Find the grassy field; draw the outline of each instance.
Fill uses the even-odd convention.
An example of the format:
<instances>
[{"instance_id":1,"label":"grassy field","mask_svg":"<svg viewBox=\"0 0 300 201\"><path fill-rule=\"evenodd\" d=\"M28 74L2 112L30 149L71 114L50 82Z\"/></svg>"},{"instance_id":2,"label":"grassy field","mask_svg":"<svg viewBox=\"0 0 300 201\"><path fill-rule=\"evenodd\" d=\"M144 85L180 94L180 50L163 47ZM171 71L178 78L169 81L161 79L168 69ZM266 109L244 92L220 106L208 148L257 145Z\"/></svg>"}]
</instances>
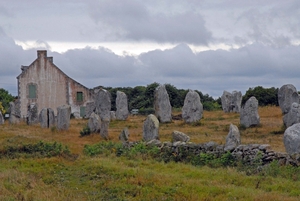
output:
<instances>
[{"instance_id":1,"label":"grassy field","mask_svg":"<svg viewBox=\"0 0 300 201\"><path fill-rule=\"evenodd\" d=\"M72 119L70 129L66 131L57 131L54 127L50 129L42 129L39 125L28 126L24 123L17 125L9 125L8 122L0 126L0 150L2 155L0 159L0 200L300 200L300 175L290 173L295 172L293 167L285 167L286 174L279 174L281 170L279 166L271 170L273 174L255 174L249 175L235 167L227 167L213 168L206 166L195 166L188 164L171 162L167 163L146 157L118 157L113 152L91 157L83 154L84 146L98 143L103 141L98 133L83 137L79 137L79 133L87 123L87 120L80 120ZM177 130L188 134L191 138L190 142L201 143L213 141L224 145L230 123L239 125L239 114L217 111L209 112L205 111L203 119L199 123L191 125L185 124L179 120L166 124L160 124L160 141L170 141L172 131ZM280 107L264 107L259 109L261 120L261 126L241 130L242 144L257 143L270 144L273 150L284 152L282 120ZM12 157L5 156L4 151L12 147L17 147L23 144L33 144L42 141L46 143L56 142L64 147L67 146L71 154L67 155L61 154L51 157L30 155L26 154ZM130 141L138 141L142 139L142 129L145 116L130 116L127 121L114 121L110 123L109 134L111 142L119 142L118 137L123 128L128 127L130 134ZM53 145L58 150L57 146L51 143L48 147ZM175 110L174 114L179 114Z\"/></svg>"}]
</instances>

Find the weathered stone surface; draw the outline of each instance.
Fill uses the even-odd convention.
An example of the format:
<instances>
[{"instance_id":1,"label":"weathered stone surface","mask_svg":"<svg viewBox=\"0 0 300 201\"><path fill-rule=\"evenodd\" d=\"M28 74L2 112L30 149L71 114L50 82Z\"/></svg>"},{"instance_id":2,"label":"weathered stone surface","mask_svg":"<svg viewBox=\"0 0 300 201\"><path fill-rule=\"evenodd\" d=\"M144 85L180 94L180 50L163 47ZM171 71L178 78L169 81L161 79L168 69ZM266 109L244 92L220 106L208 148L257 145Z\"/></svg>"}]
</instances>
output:
<instances>
[{"instance_id":1,"label":"weathered stone surface","mask_svg":"<svg viewBox=\"0 0 300 201\"><path fill-rule=\"evenodd\" d=\"M110 120L111 102L111 100L110 95L108 91L103 89L100 89L98 93L96 95L95 103L96 109L96 113L100 116L101 120L106 119L106 120L108 119Z\"/></svg>"},{"instance_id":2,"label":"weathered stone surface","mask_svg":"<svg viewBox=\"0 0 300 201\"><path fill-rule=\"evenodd\" d=\"M288 113L284 115L283 120L285 126L288 127L296 123L300 123L300 105L298 103L294 102L293 104L292 102L291 108Z\"/></svg>"},{"instance_id":3,"label":"weathered stone surface","mask_svg":"<svg viewBox=\"0 0 300 201\"><path fill-rule=\"evenodd\" d=\"M191 138L187 135L179 131L173 131L172 134L173 142L180 141L184 142L188 142L190 139Z\"/></svg>"},{"instance_id":4,"label":"weathered stone surface","mask_svg":"<svg viewBox=\"0 0 300 201\"><path fill-rule=\"evenodd\" d=\"M108 139L109 135L108 130L110 122L110 118L105 118L107 119L101 119L101 126L100 133L101 137L105 138L103 139Z\"/></svg>"},{"instance_id":5,"label":"weathered stone surface","mask_svg":"<svg viewBox=\"0 0 300 201\"><path fill-rule=\"evenodd\" d=\"M0 126L2 123L3 125L5 121L3 116L0 110Z\"/></svg>"},{"instance_id":6,"label":"weathered stone surface","mask_svg":"<svg viewBox=\"0 0 300 201\"><path fill-rule=\"evenodd\" d=\"M39 121L42 128L49 128L55 125L55 120L54 111L50 108L43 108L40 113L39 116Z\"/></svg>"},{"instance_id":7,"label":"weathered stone surface","mask_svg":"<svg viewBox=\"0 0 300 201\"><path fill-rule=\"evenodd\" d=\"M119 136L119 140L120 140L124 143L129 141L129 131L127 127L123 129Z\"/></svg>"},{"instance_id":8,"label":"weathered stone surface","mask_svg":"<svg viewBox=\"0 0 300 201\"><path fill-rule=\"evenodd\" d=\"M287 153L290 154L300 153L300 123L296 123L298 124L295 124L286 129L286 130L284 133L284 145Z\"/></svg>"},{"instance_id":9,"label":"weathered stone surface","mask_svg":"<svg viewBox=\"0 0 300 201\"><path fill-rule=\"evenodd\" d=\"M96 109L95 102L88 102L86 103L85 114L85 118L89 118L92 113L96 111Z\"/></svg>"},{"instance_id":10,"label":"weathered stone surface","mask_svg":"<svg viewBox=\"0 0 300 201\"><path fill-rule=\"evenodd\" d=\"M190 89L186 96L184 101L184 105L182 109L182 117L186 123L191 123L199 121L202 117L203 110L203 106L200 100L200 97L198 93Z\"/></svg>"},{"instance_id":11,"label":"weathered stone surface","mask_svg":"<svg viewBox=\"0 0 300 201\"><path fill-rule=\"evenodd\" d=\"M144 123L143 130L143 138L145 141L149 141L153 139L159 139L159 122L155 115L151 114L149 115L148 115Z\"/></svg>"},{"instance_id":12,"label":"weathered stone surface","mask_svg":"<svg viewBox=\"0 0 300 201\"><path fill-rule=\"evenodd\" d=\"M116 112L114 111L110 111L110 120L112 121L116 120Z\"/></svg>"},{"instance_id":13,"label":"weathered stone surface","mask_svg":"<svg viewBox=\"0 0 300 201\"><path fill-rule=\"evenodd\" d=\"M230 151L234 150L237 146L241 144L241 140L240 133L238 127L232 124L230 124L229 132L226 138L226 142L225 144L224 151Z\"/></svg>"},{"instance_id":14,"label":"weathered stone surface","mask_svg":"<svg viewBox=\"0 0 300 201\"><path fill-rule=\"evenodd\" d=\"M32 104L28 105L28 108L26 120L27 125L31 125L35 124L39 122L38 113L38 108L36 104L37 103L30 103Z\"/></svg>"},{"instance_id":15,"label":"weathered stone surface","mask_svg":"<svg viewBox=\"0 0 300 201\"><path fill-rule=\"evenodd\" d=\"M118 91L117 90L116 103L116 119L119 120L125 120L127 119L129 114L128 107L128 103L127 96L124 92Z\"/></svg>"},{"instance_id":16,"label":"weathered stone surface","mask_svg":"<svg viewBox=\"0 0 300 201\"><path fill-rule=\"evenodd\" d=\"M9 123L12 124L18 124L20 121L20 114L18 110L18 105L13 102L8 103L10 104L9 111L8 109L9 115Z\"/></svg>"},{"instance_id":17,"label":"weathered stone surface","mask_svg":"<svg viewBox=\"0 0 300 201\"><path fill-rule=\"evenodd\" d=\"M101 125L101 118L98 116L100 115L98 115L93 112L90 116L88 122L88 126L91 132L94 133L100 133Z\"/></svg>"},{"instance_id":18,"label":"weathered stone surface","mask_svg":"<svg viewBox=\"0 0 300 201\"><path fill-rule=\"evenodd\" d=\"M299 96L297 91L295 87L291 84L286 84L281 87L278 92L278 102L283 114L287 114L290 110L292 103L297 102L295 103L299 103Z\"/></svg>"},{"instance_id":19,"label":"weathered stone surface","mask_svg":"<svg viewBox=\"0 0 300 201\"><path fill-rule=\"evenodd\" d=\"M232 93L225 91L224 91L222 96L221 97L222 104L222 108L224 112L234 112L239 113L241 109L242 95L242 93L237 91L233 91Z\"/></svg>"},{"instance_id":20,"label":"weathered stone surface","mask_svg":"<svg viewBox=\"0 0 300 201\"><path fill-rule=\"evenodd\" d=\"M60 130L68 130L70 122L71 108L69 105L64 105L57 108L57 129Z\"/></svg>"},{"instance_id":21,"label":"weathered stone surface","mask_svg":"<svg viewBox=\"0 0 300 201\"><path fill-rule=\"evenodd\" d=\"M165 85L160 85L155 89L154 94L154 104L155 114L159 121L163 123L170 122L172 121L172 108L170 103L169 96L165 87Z\"/></svg>"},{"instance_id":22,"label":"weathered stone surface","mask_svg":"<svg viewBox=\"0 0 300 201\"><path fill-rule=\"evenodd\" d=\"M243 107L242 107L240 115L240 124L245 126L246 127L254 126L259 124L260 122L260 118L258 112L258 100L253 96L248 99Z\"/></svg>"}]
</instances>

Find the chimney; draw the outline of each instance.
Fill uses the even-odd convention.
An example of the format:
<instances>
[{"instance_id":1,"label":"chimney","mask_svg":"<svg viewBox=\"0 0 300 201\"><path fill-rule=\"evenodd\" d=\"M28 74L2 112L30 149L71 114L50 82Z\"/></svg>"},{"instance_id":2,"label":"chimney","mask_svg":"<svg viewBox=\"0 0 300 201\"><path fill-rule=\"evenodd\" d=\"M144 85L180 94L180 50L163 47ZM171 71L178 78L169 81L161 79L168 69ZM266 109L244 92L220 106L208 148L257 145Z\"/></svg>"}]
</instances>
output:
<instances>
[{"instance_id":1,"label":"chimney","mask_svg":"<svg viewBox=\"0 0 300 201\"><path fill-rule=\"evenodd\" d=\"M47 50L38 50L37 53L37 57L40 58L46 58L47 56Z\"/></svg>"},{"instance_id":2,"label":"chimney","mask_svg":"<svg viewBox=\"0 0 300 201\"><path fill-rule=\"evenodd\" d=\"M48 61L51 63L53 63L53 57L47 57Z\"/></svg>"}]
</instances>

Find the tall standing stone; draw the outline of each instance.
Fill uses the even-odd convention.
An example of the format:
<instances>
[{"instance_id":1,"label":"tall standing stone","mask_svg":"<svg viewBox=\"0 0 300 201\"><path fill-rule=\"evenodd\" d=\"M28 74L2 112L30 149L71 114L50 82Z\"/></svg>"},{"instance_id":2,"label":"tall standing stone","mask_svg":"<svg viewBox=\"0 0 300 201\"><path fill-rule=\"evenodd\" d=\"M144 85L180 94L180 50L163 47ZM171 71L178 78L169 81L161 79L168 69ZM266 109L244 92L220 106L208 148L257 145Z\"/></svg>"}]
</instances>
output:
<instances>
[{"instance_id":1,"label":"tall standing stone","mask_svg":"<svg viewBox=\"0 0 300 201\"><path fill-rule=\"evenodd\" d=\"M26 119L27 125L31 125L35 124L39 122L38 113L38 108L36 103L30 103L32 104L28 105L27 115Z\"/></svg>"},{"instance_id":2,"label":"tall standing stone","mask_svg":"<svg viewBox=\"0 0 300 201\"><path fill-rule=\"evenodd\" d=\"M226 141L224 149L226 151L230 151L234 150L237 146L241 144L240 132L239 131L238 127L232 124L230 124L230 127L229 132L226 138Z\"/></svg>"},{"instance_id":3,"label":"tall standing stone","mask_svg":"<svg viewBox=\"0 0 300 201\"><path fill-rule=\"evenodd\" d=\"M68 105L64 105L57 108L57 129L60 130L67 130L69 129L70 119L71 111L71 107Z\"/></svg>"},{"instance_id":4,"label":"tall standing stone","mask_svg":"<svg viewBox=\"0 0 300 201\"><path fill-rule=\"evenodd\" d=\"M283 139L285 148L287 153L289 154L293 154L300 153L300 123L298 123L293 125L289 127L288 127L284 133L284 137Z\"/></svg>"},{"instance_id":5,"label":"tall standing stone","mask_svg":"<svg viewBox=\"0 0 300 201\"><path fill-rule=\"evenodd\" d=\"M242 107L240 115L240 124L245 126L246 127L254 126L259 124L260 122L260 118L258 112L258 100L253 96L248 99L243 107Z\"/></svg>"},{"instance_id":6,"label":"tall standing stone","mask_svg":"<svg viewBox=\"0 0 300 201\"><path fill-rule=\"evenodd\" d=\"M143 138L145 141L149 141L155 139L159 139L159 122L156 116L152 114L148 115L144 123L143 130Z\"/></svg>"},{"instance_id":7,"label":"tall standing stone","mask_svg":"<svg viewBox=\"0 0 300 201\"><path fill-rule=\"evenodd\" d=\"M283 114L286 114L290 111L292 103L297 102L295 103L299 103L299 96L297 91L295 87L291 84L286 84L281 87L278 92L278 102Z\"/></svg>"},{"instance_id":8,"label":"tall standing stone","mask_svg":"<svg viewBox=\"0 0 300 201\"><path fill-rule=\"evenodd\" d=\"M108 91L104 89L100 89L98 93L96 95L95 103L96 109L96 113L100 116L101 120L106 119L106 120L109 119L110 121L111 101L110 95Z\"/></svg>"},{"instance_id":9,"label":"tall standing stone","mask_svg":"<svg viewBox=\"0 0 300 201\"><path fill-rule=\"evenodd\" d=\"M20 112L19 114L17 106L14 102L10 102L9 105L10 105L9 110L9 123L12 124L18 124L20 121Z\"/></svg>"},{"instance_id":10,"label":"tall standing stone","mask_svg":"<svg viewBox=\"0 0 300 201\"><path fill-rule=\"evenodd\" d=\"M198 93L190 89L186 96L184 101L184 105L182 109L182 117L186 123L191 123L199 121L202 117L203 110L203 106L200 100L200 97Z\"/></svg>"},{"instance_id":11,"label":"tall standing stone","mask_svg":"<svg viewBox=\"0 0 300 201\"><path fill-rule=\"evenodd\" d=\"M4 124L4 120L5 121L1 111L0 112L0 125Z\"/></svg>"},{"instance_id":12,"label":"tall standing stone","mask_svg":"<svg viewBox=\"0 0 300 201\"><path fill-rule=\"evenodd\" d=\"M50 108L43 108L40 113L39 116L39 121L42 128L49 128L55 125L55 118L54 111Z\"/></svg>"},{"instance_id":13,"label":"tall standing stone","mask_svg":"<svg viewBox=\"0 0 300 201\"><path fill-rule=\"evenodd\" d=\"M87 102L86 105L85 114L85 118L89 118L92 113L96 111L95 102Z\"/></svg>"},{"instance_id":14,"label":"tall standing stone","mask_svg":"<svg viewBox=\"0 0 300 201\"><path fill-rule=\"evenodd\" d=\"M173 121L172 120L172 108L170 103L169 96L165 87L165 85L161 85L157 87L154 92L154 104L155 114L160 122L164 123Z\"/></svg>"},{"instance_id":15,"label":"tall standing stone","mask_svg":"<svg viewBox=\"0 0 300 201\"><path fill-rule=\"evenodd\" d=\"M119 120L125 120L127 119L129 114L128 105L127 95L123 92L119 91L117 91L116 102L116 119Z\"/></svg>"},{"instance_id":16,"label":"tall standing stone","mask_svg":"<svg viewBox=\"0 0 300 201\"><path fill-rule=\"evenodd\" d=\"M94 133L100 133L101 125L101 120L99 116L100 115L98 115L93 112L90 116L88 122L88 126L91 132Z\"/></svg>"},{"instance_id":17,"label":"tall standing stone","mask_svg":"<svg viewBox=\"0 0 300 201\"><path fill-rule=\"evenodd\" d=\"M224 112L234 112L239 113L241 109L242 95L243 94L239 91L233 91L232 93L225 91L224 91L222 96L221 97L222 104L222 108Z\"/></svg>"}]
</instances>

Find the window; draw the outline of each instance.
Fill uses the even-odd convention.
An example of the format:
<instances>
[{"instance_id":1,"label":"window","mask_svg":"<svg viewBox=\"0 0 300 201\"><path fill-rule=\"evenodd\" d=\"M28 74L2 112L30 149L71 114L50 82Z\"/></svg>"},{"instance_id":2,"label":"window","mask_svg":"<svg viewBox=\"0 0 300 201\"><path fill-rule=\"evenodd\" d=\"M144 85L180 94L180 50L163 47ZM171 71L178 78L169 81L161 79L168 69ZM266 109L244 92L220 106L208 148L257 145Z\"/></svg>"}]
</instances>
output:
<instances>
[{"instance_id":1,"label":"window","mask_svg":"<svg viewBox=\"0 0 300 201\"><path fill-rule=\"evenodd\" d=\"M77 92L77 97L76 98L77 102L82 102L83 100L83 92Z\"/></svg>"},{"instance_id":2,"label":"window","mask_svg":"<svg viewBox=\"0 0 300 201\"><path fill-rule=\"evenodd\" d=\"M35 84L30 84L28 85L28 89L29 95L28 93L28 98L33 99L37 98L36 88L37 88Z\"/></svg>"}]
</instances>

